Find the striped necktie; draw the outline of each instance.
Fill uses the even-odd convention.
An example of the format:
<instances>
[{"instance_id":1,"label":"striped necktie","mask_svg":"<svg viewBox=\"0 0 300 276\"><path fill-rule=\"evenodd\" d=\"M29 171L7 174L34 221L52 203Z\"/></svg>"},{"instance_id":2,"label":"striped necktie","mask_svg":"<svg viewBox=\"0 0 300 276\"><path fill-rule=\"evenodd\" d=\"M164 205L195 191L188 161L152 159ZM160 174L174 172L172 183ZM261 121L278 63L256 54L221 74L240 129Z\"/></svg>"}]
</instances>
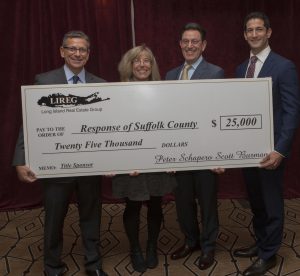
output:
<instances>
[{"instance_id":1,"label":"striped necktie","mask_svg":"<svg viewBox=\"0 0 300 276\"><path fill-rule=\"evenodd\" d=\"M247 78L253 78L254 76L255 69L255 65L258 59L256 56L252 56L250 59L250 64L247 70L246 77Z\"/></svg>"}]
</instances>

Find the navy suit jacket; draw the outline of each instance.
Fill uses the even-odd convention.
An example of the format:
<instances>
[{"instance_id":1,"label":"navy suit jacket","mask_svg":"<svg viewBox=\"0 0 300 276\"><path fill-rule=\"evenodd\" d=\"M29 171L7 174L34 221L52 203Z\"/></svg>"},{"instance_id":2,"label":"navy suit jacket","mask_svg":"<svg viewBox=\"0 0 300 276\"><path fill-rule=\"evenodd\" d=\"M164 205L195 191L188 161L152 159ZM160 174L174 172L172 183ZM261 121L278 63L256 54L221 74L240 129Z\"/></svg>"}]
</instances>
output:
<instances>
[{"instance_id":1,"label":"navy suit jacket","mask_svg":"<svg viewBox=\"0 0 300 276\"><path fill-rule=\"evenodd\" d=\"M203 59L196 69L191 78L192 79L213 79L224 78L224 70L221 68L213 64L209 63L204 59ZM182 64L182 65L173 69L168 72L167 73L165 79L168 80L178 80L181 72L183 68L184 64Z\"/></svg>"},{"instance_id":2,"label":"navy suit jacket","mask_svg":"<svg viewBox=\"0 0 300 276\"><path fill-rule=\"evenodd\" d=\"M65 72L63 67L47 72L36 75L35 80L35 84L40 85L62 84L68 84L68 82L66 78ZM25 165L24 139L23 132L23 127L21 127L19 133L18 139L16 144L14 156L13 161L13 166L21 165ZM85 72L85 77L86 83L97 83L104 82L106 81L86 71Z\"/></svg>"},{"instance_id":3,"label":"navy suit jacket","mask_svg":"<svg viewBox=\"0 0 300 276\"><path fill-rule=\"evenodd\" d=\"M295 65L289 60L271 51L264 63L262 68L257 78L272 77L273 109L274 135L275 150L286 157L289 153L295 131L298 126L300 110L300 106L299 81ZM237 67L236 72L236 78L244 78L245 76L249 60L247 60Z\"/></svg>"}]
</instances>

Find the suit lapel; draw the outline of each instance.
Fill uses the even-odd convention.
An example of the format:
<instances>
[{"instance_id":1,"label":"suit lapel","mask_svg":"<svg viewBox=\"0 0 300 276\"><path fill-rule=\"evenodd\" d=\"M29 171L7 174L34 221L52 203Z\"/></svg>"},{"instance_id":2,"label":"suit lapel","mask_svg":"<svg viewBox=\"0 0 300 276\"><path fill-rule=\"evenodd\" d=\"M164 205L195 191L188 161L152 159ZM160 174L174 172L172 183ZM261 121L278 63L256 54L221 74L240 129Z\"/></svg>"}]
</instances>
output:
<instances>
[{"instance_id":1,"label":"suit lapel","mask_svg":"<svg viewBox=\"0 0 300 276\"><path fill-rule=\"evenodd\" d=\"M192 79L201 79L205 74L207 66L207 62L203 59L196 69L191 78Z\"/></svg>"},{"instance_id":2,"label":"suit lapel","mask_svg":"<svg viewBox=\"0 0 300 276\"><path fill-rule=\"evenodd\" d=\"M258 75L258 77L266 77L271 76L271 73L268 72L272 71L272 69L274 65L274 57L272 52L270 52L267 58L264 63L260 72Z\"/></svg>"},{"instance_id":3,"label":"suit lapel","mask_svg":"<svg viewBox=\"0 0 300 276\"><path fill-rule=\"evenodd\" d=\"M63 67L59 68L56 72L55 77L53 79L53 84L68 84L68 82L66 78L65 72Z\"/></svg>"},{"instance_id":4,"label":"suit lapel","mask_svg":"<svg viewBox=\"0 0 300 276\"><path fill-rule=\"evenodd\" d=\"M85 69L85 79L86 83L91 83L92 82L92 78L91 74L89 74Z\"/></svg>"},{"instance_id":5,"label":"suit lapel","mask_svg":"<svg viewBox=\"0 0 300 276\"><path fill-rule=\"evenodd\" d=\"M258 75L258 78L267 77L268 77L272 74L268 73L273 70L272 69L274 65L274 56L272 51L271 51L264 63ZM246 73L249 61L250 60L246 60L241 66L237 77L244 78Z\"/></svg>"},{"instance_id":6,"label":"suit lapel","mask_svg":"<svg viewBox=\"0 0 300 276\"><path fill-rule=\"evenodd\" d=\"M180 65L175 72L174 79L176 80L180 80L180 74L183 69L184 65L184 63L181 67Z\"/></svg>"},{"instance_id":7,"label":"suit lapel","mask_svg":"<svg viewBox=\"0 0 300 276\"><path fill-rule=\"evenodd\" d=\"M248 60L246 61L241 65L240 69L237 73L238 75L237 77L241 78L245 78L246 73L248 64Z\"/></svg>"}]
</instances>

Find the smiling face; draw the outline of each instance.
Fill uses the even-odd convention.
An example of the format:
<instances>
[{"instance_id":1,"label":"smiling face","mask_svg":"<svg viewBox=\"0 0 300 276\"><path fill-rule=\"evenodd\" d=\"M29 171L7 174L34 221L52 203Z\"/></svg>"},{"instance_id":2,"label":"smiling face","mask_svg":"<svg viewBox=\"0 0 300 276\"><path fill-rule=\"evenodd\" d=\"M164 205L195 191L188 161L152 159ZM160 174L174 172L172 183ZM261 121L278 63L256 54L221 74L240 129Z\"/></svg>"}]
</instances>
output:
<instances>
[{"instance_id":1,"label":"smiling face","mask_svg":"<svg viewBox=\"0 0 300 276\"><path fill-rule=\"evenodd\" d=\"M200 32L196 30L186 30L182 35L182 37L180 41L180 45L182 52L183 56L185 59L186 63L191 64L193 64L202 54L205 49L207 44L206 40L202 40L202 38Z\"/></svg>"},{"instance_id":2,"label":"smiling face","mask_svg":"<svg viewBox=\"0 0 300 276\"><path fill-rule=\"evenodd\" d=\"M65 59L65 63L74 74L78 74L83 68L89 58L89 43L85 39L79 38L68 38L65 42L65 43L60 49L61 57Z\"/></svg>"},{"instance_id":3,"label":"smiling face","mask_svg":"<svg viewBox=\"0 0 300 276\"><path fill-rule=\"evenodd\" d=\"M150 77L152 70L152 65L151 60L149 55L146 51L142 51L132 62L132 66L133 80L138 81L146 81L150 79Z\"/></svg>"},{"instance_id":4,"label":"smiling face","mask_svg":"<svg viewBox=\"0 0 300 276\"><path fill-rule=\"evenodd\" d=\"M246 25L246 28L244 32L244 37L245 39L248 43L250 47L253 54L257 54L267 47L268 45L268 40L271 36L272 31L270 27L268 29L264 26L264 22L262 19L258 18L253 18L248 21Z\"/></svg>"}]
</instances>

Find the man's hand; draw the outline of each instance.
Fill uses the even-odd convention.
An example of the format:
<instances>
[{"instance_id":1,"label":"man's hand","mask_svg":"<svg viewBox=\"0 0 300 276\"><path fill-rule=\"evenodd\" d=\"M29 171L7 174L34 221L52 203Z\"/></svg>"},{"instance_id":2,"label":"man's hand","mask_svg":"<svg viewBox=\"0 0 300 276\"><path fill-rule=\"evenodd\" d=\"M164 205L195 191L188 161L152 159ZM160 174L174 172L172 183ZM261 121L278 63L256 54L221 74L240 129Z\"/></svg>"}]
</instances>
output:
<instances>
[{"instance_id":1,"label":"man's hand","mask_svg":"<svg viewBox=\"0 0 300 276\"><path fill-rule=\"evenodd\" d=\"M108 174L105 174L105 177L110 178L112 178L116 176L116 174L112 173Z\"/></svg>"},{"instance_id":2,"label":"man's hand","mask_svg":"<svg viewBox=\"0 0 300 276\"><path fill-rule=\"evenodd\" d=\"M225 169L223 168L215 168L211 169L212 172L216 174L221 174L225 172Z\"/></svg>"},{"instance_id":3,"label":"man's hand","mask_svg":"<svg viewBox=\"0 0 300 276\"><path fill-rule=\"evenodd\" d=\"M16 169L17 175L20 181L28 183L31 183L37 180L36 176L35 176L34 172L31 171L28 167L24 165L25 166L16 166Z\"/></svg>"},{"instance_id":4,"label":"man's hand","mask_svg":"<svg viewBox=\"0 0 300 276\"><path fill-rule=\"evenodd\" d=\"M275 151L273 151L267 155L260 163L260 167L263 168L270 170L274 170L275 169L279 166L282 161L282 160L284 157L279 153Z\"/></svg>"},{"instance_id":5,"label":"man's hand","mask_svg":"<svg viewBox=\"0 0 300 276\"><path fill-rule=\"evenodd\" d=\"M129 173L130 176L138 176L140 173L136 171ZM112 173L108 174L106 174L105 177L112 178L116 176L116 174Z\"/></svg>"},{"instance_id":6,"label":"man's hand","mask_svg":"<svg viewBox=\"0 0 300 276\"><path fill-rule=\"evenodd\" d=\"M129 173L130 176L138 176L140 173L136 171Z\"/></svg>"}]
</instances>

